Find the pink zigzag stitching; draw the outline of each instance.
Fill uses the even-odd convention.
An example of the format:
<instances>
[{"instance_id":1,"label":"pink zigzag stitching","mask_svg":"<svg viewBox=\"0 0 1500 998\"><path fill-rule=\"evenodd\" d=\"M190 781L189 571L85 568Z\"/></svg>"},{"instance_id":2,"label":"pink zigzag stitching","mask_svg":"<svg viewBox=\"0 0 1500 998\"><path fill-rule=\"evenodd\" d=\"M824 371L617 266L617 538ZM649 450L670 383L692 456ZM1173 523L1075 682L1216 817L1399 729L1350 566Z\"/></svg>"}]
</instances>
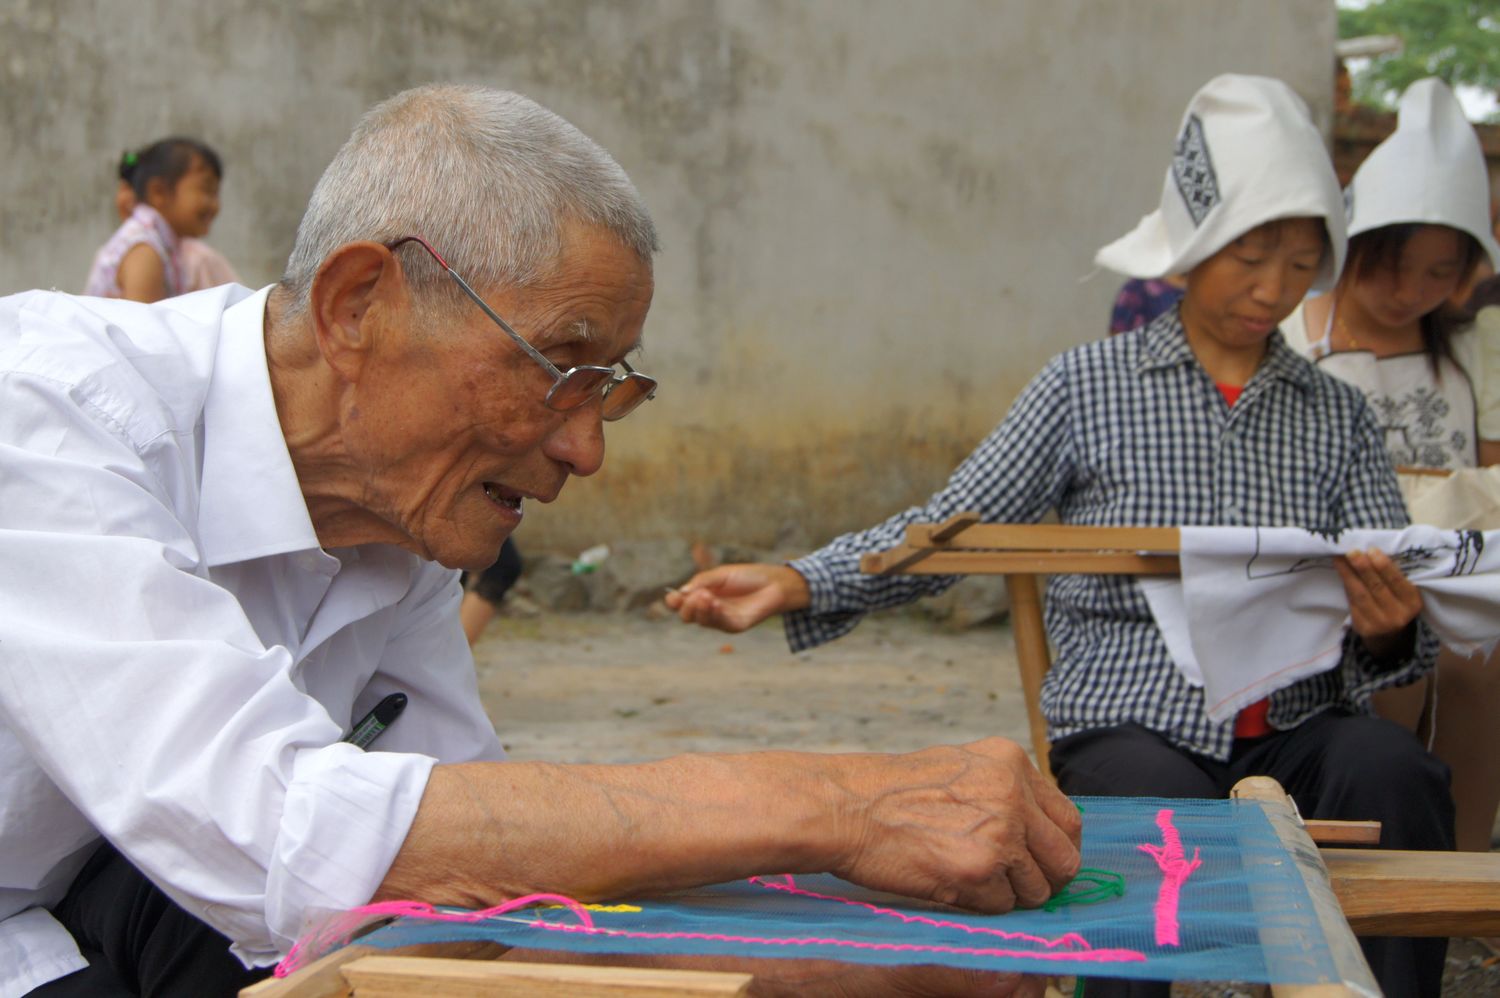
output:
<instances>
[{"instance_id":1,"label":"pink zigzag stitching","mask_svg":"<svg viewBox=\"0 0 1500 998\"><path fill-rule=\"evenodd\" d=\"M487 909L463 912L442 912L427 903L403 901L375 903L352 909L297 943L275 970L275 977L288 976L372 919L398 916L470 923L509 913L533 904L544 903L562 905L579 918L579 925L548 922L539 918L521 924L546 931L579 933L648 940L697 940L786 947L833 946L867 950L1033 959L1042 961L1137 962L1147 960L1144 953L1128 949L1092 949L1082 936L1070 932L1057 940L905 914L857 901L798 889L788 873L784 883L771 883L755 876L749 881L765 887L866 908L872 913L929 925L1034 942L1050 948L1075 945L1083 949L1057 952L916 944L880 943L845 939L793 937L777 938L689 932L652 932L606 928L595 925L587 910L576 900L557 894L533 894Z\"/></svg>"},{"instance_id":2,"label":"pink zigzag stitching","mask_svg":"<svg viewBox=\"0 0 1500 998\"><path fill-rule=\"evenodd\" d=\"M1195 848L1193 860L1187 861L1179 833L1172 821L1174 814L1173 810L1164 808L1158 811L1156 822L1162 833L1164 845L1141 844L1138 848L1155 858L1163 876L1155 907L1155 941L1158 946L1180 946L1178 912L1181 888L1193 871L1201 865L1200 850Z\"/></svg>"}]
</instances>

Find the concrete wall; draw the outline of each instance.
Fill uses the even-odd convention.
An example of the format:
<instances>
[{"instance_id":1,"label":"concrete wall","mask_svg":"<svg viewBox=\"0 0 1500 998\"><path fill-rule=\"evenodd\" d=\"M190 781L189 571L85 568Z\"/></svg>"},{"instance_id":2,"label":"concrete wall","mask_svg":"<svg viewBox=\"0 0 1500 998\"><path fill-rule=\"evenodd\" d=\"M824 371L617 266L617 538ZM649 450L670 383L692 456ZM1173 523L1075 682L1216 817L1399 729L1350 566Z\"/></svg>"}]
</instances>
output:
<instances>
[{"instance_id":1,"label":"concrete wall","mask_svg":"<svg viewBox=\"0 0 1500 998\"><path fill-rule=\"evenodd\" d=\"M660 399L609 431L610 459L596 480L572 483L555 508L533 511L519 537L525 546L573 549L617 537L686 536L756 545L814 543L925 497L1002 414L1017 391L1052 353L1102 334L1116 278L1090 274L1092 252L1154 206L1180 115L1190 93L1217 71L1260 72L1284 77L1328 121L1335 18L1331 0L1148 0L981 0L830 2L775 0L408 0L213 1L0 0L0 128L8 154L0 179L0 293L33 286L80 287L93 251L111 230L112 165L120 150L172 131L198 134L219 148L227 163L223 212L212 239L255 285L277 277L308 191L362 109L402 87L430 80L478 81L523 91L567 117L617 155L653 208L666 242L642 366L662 380Z\"/></svg>"}]
</instances>

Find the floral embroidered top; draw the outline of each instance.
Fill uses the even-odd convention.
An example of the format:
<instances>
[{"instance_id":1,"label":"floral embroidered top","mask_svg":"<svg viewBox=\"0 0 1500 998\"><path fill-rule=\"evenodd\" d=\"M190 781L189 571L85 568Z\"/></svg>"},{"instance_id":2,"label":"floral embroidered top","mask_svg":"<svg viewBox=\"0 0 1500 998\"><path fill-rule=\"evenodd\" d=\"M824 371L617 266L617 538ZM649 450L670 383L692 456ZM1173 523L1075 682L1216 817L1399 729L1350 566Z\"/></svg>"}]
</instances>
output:
<instances>
[{"instance_id":1,"label":"floral embroidered top","mask_svg":"<svg viewBox=\"0 0 1500 998\"><path fill-rule=\"evenodd\" d=\"M1332 351L1328 329L1316 340L1307 328L1302 305L1280 327L1290 346L1304 354L1326 372L1361 389L1376 415L1393 465L1454 470L1476 466L1478 441L1500 436L1496 411L1500 386L1486 375L1492 363L1485 357L1478 328L1470 327L1450 335L1452 358L1443 358L1436 378L1425 352L1379 357L1366 350Z\"/></svg>"},{"instance_id":2,"label":"floral embroidered top","mask_svg":"<svg viewBox=\"0 0 1500 998\"><path fill-rule=\"evenodd\" d=\"M113 298L124 297L118 283L118 270L123 257L135 246L145 242L162 258L167 296L174 296L187 290L183 281L180 238L158 211L146 204L139 204L97 253L90 271L84 293L90 296Z\"/></svg>"}]
</instances>

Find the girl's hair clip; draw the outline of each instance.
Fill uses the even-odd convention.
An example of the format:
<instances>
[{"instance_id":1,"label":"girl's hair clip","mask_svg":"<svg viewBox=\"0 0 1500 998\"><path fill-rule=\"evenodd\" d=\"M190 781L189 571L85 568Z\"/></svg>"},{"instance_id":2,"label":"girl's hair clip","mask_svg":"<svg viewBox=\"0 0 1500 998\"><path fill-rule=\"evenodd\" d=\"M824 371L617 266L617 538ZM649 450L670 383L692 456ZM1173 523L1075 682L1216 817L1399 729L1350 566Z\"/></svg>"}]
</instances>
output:
<instances>
[{"instance_id":1,"label":"girl's hair clip","mask_svg":"<svg viewBox=\"0 0 1500 998\"><path fill-rule=\"evenodd\" d=\"M137 153L128 151L122 155L121 164L126 167L133 167L137 165L139 160Z\"/></svg>"}]
</instances>

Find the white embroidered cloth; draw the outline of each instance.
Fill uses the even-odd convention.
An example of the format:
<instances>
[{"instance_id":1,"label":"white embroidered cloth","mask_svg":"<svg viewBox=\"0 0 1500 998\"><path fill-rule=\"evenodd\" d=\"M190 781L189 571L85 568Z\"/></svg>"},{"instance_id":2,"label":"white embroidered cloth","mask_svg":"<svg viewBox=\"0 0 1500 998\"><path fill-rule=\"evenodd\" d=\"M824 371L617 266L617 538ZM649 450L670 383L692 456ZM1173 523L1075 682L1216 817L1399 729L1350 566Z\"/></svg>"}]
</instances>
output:
<instances>
[{"instance_id":1,"label":"white embroidered cloth","mask_svg":"<svg viewBox=\"0 0 1500 998\"><path fill-rule=\"evenodd\" d=\"M1500 532L1456 531L1414 525L1401 530L1348 530L1333 539L1298 528L1184 527L1181 531L1181 578L1141 578L1141 586L1175 663L1187 678L1204 689L1207 712L1213 720L1229 720L1241 708L1307 676L1332 668L1338 663L1349 618L1347 599L1332 560L1340 553L1377 548L1391 555L1423 594L1424 618L1446 645L1465 654L1492 647L1500 636Z\"/></svg>"}]
</instances>

